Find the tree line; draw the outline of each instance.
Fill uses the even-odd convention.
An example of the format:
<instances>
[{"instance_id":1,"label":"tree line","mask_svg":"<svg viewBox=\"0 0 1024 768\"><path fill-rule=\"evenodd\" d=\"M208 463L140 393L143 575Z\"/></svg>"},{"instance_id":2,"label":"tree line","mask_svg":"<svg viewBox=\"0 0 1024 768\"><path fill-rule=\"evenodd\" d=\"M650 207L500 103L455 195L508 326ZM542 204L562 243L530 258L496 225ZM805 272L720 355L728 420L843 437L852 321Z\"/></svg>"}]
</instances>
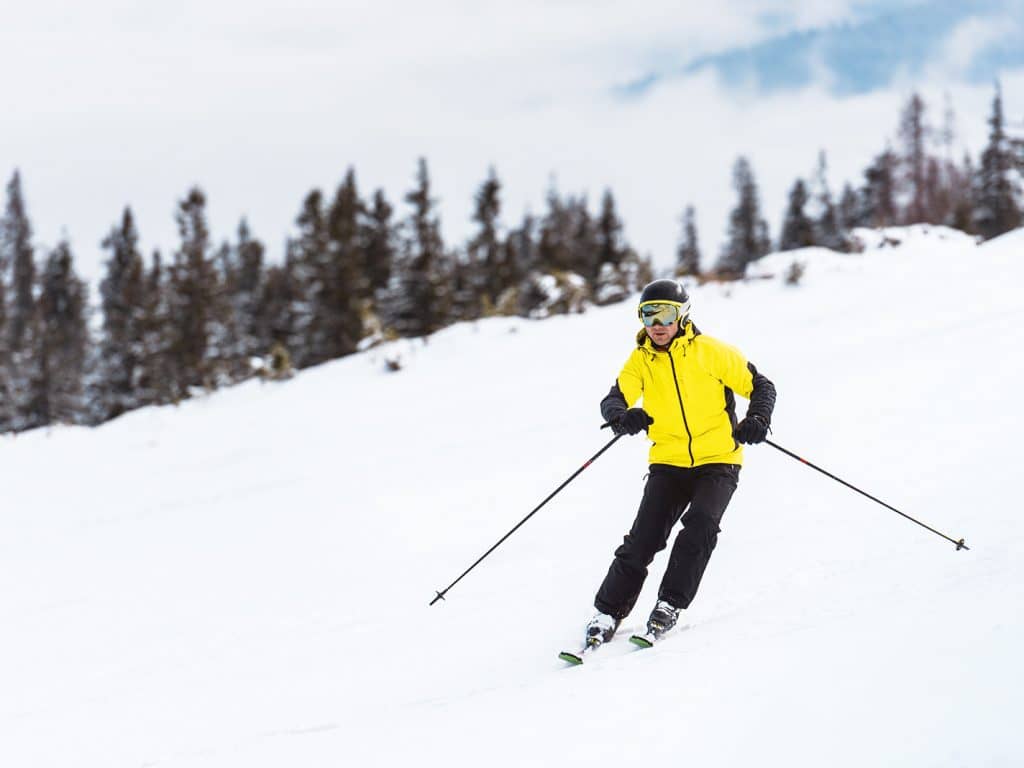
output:
<instances>
[{"instance_id":1,"label":"tree line","mask_svg":"<svg viewBox=\"0 0 1024 768\"><path fill-rule=\"evenodd\" d=\"M381 189L364 199L351 168L331 196L314 189L302 201L282 264L268 264L265 247L243 218L233 240L216 245L207 224L206 197L199 187L191 189L175 208L179 245L167 260L158 250L145 258L132 210L127 207L101 244L107 255L96 307L90 304L87 287L74 271L70 245L62 241L38 263L19 172L15 172L6 188L6 207L0 223L0 431L21 431L56 423L97 424L144 405L176 403L194 393L241 381L265 369L264 360L272 356L279 371L318 365L383 339L426 336L452 323L500 314L534 317L582 310L586 304L619 301L653 278L650 263L627 244L612 191L605 191L595 212L584 197L549 191L544 217L527 216L507 231L501 223L501 183L493 169L479 187L473 202L474 234L458 249L445 245L426 160L419 161L413 188L405 195L406 215L400 217Z\"/></svg>"},{"instance_id":2,"label":"tree line","mask_svg":"<svg viewBox=\"0 0 1024 768\"><path fill-rule=\"evenodd\" d=\"M207 224L206 197L200 188L190 189L175 209L179 244L166 260L159 250L144 256L132 209L126 207L101 244L107 256L96 302L75 272L70 244L62 242L44 255L36 252L19 172L15 171L6 188L6 206L0 222L0 432L21 431L51 424L97 424L145 405L170 403L265 372L268 358L279 373L339 358L383 339L426 336L452 323L496 315L540 317L623 300L653 278L652 262L628 245L612 191L607 189L593 212L585 196L548 192L543 216L525 215L514 227L502 224L501 183L493 169L479 186L472 202L473 233L457 248L444 243L427 163L420 160L401 215L380 189L365 198L350 168L331 195L313 189L302 201L281 263L269 263L264 245L243 218L233 239L216 244ZM847 183L836 200L828 189L826 157L821 153L812 179L794 181L777 241L772 241L749 160L738 157L732 175L737 201L729 216L726 241L714 265L703 269L694 207L686 207L674 273L727 279L742 277L748 265L775 247L784 250L812 245L847 249L850 229L922 222L946 224L989 238L1021 225L1020 167L1024 166L1024 146L1008 137L998 88L989 121L990 139L975 168L969 156L953 159L950 109L942 133L929 127L925 102L915 93L901 112L898 147L888 147L872 161L858 187Z\"/></svg>"},{"instance_id":3,"label":"tree line","mask_svg":"<svg viewBox=\"0 0 1024 768\"><path fill-rule=\"evenodd\" d=\"M1024 224L1021 178L1024 173L1024 138L1009 135L998 84L989 117L989 139L976 164L968 153L955 157L954 113L947 100L940 129L929 120L927 103L917 92L910 96L900 112L895 146L888 144L868 165L858 186L847 182L837 196L829 188L826 154L820 151L811 178L798 177L791 185L777 240L773 242L761 210L758 189L750 163L745 157L738 158L733 168L733 185L739 200L729 216L726 243L710 274L740 278L749 264L773 249L784 251L810 246L821 246L844 252L853 246L849 231L858 227L879 227L925 223L949 226L988 240ZM684 232L677 256L677 274L700 275L700 257L692 207L684 214Z\"/></svg>"}]
</instances>

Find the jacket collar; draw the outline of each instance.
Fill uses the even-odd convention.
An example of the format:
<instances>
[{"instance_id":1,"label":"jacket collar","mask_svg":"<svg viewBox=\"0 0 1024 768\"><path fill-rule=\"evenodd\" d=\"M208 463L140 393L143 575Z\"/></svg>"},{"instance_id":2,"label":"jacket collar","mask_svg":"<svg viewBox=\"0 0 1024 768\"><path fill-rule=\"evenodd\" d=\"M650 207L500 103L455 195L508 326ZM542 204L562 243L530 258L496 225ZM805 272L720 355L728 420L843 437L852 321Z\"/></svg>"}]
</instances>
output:
<instances>
[{"instance_id":1,"label":"jacket collar","mask_svg":"<svg viewBox=\"0 0 1024 768\"><path fill-rule=\"evenodd\" d=\"M685 349L700 332L695 327L691 321L688 319L684 326L680 328L676 335L669 344L667 350L662 350L655 347L651 339L647 334L645 329L641 328L636 337L637 346L652 356L660 351L667 351L674 352L682 350L685 354Z\"/></svg>"}]
</instances>

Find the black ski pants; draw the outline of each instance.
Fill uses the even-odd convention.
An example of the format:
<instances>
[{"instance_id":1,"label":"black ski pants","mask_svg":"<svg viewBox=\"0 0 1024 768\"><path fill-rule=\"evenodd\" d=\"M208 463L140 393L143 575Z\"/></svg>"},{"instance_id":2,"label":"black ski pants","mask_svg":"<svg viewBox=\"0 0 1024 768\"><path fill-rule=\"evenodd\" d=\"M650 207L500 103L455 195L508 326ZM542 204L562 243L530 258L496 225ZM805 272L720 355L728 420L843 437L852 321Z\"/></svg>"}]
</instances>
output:
<instances>
[{"instance_id":1,"label":"black ski pants","mask_svg":"<svg viewBox=\"0 0 1024 768\"><path fill-rule=\"evenodd\" d=\"M596 609L619 619L625 618L631 611L639 595L655 554L665 548L673 527L682 518L683 527L676 537L659 591L659 598L678 608L687 608L693 600L717 540L720 521L737 485L740 467L732 464L712 464L689 468L652 463L640 506L631 529L615 552L614 559L595 599Z\"/></svg>"}]
</instances>

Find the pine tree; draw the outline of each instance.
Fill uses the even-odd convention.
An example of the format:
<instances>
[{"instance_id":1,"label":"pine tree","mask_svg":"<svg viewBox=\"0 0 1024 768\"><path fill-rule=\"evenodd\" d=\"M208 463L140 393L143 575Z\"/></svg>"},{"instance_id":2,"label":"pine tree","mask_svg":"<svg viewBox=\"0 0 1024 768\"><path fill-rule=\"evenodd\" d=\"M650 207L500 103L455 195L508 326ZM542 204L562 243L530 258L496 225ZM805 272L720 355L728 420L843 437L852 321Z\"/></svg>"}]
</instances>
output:
<instances>
[{"instance_id":1,"label":"pine tree","mask_svg":"<svg viewBox=\"0 0 1024 768\"><path fill-rule=\"evenodd\" d=\"M952 207L952 199L951 190L948 184L944 166L937 156L928 156L925 175L925 208L928 213L927 220L931 223L948 225Z\"/></svg>"},{"instance_id":2,"label":"pine tree","mask_svg":"<svg viewBox=\"0 0 1024 768\"><path fill-rule=\"evenodd\" d=\"M13 427L14 414L11 401L10 379L12 372L10 368L10 355L6 322L6 292L5 287L7 267L5 256L0 251L0 434L10 431ZM2 229L0 229L0 240L3 236Z\"/></svg>"},{"instance_id":3,"label":"pine tree","mask_svg":"<svg viewBox=\"0 0 1024 768\"><path fill-rule=\"evenodd\" d=\"M32 396L25 416L29 426L59 423L70 424L83 420L85 415L84 382L86 363L90 343L86 320L88 299L86 286L73 272L71 248L63 241L48 257L40 281L40 290L35 319L37 331Z\"/></svg>"},{"instance_id":4,"label":"pine tree","mask_svg":"<svg viewBox=\"0 0 1024 768\"><path fill-rule=\"evenodd\" d=\"M956 211L964 194L963 187L970 187L970 180L961 176L953 155L956 136L956 119L950 96L947 91L944 96L943 124L937 135L938 143L942 150L942 157L931 157L928 174L929 178L930 204L933 210L933 221L955 227Z\"/></svg>"},{"instance_id":5,"label":"pine tree","mask_svg":"<svg viewBox=\"0 0 1024 768\"><path fill-rule=\"evenodd\" d=\"M10 354L16 355L32 343L26 336L34 310L35 265L33 248L31 244L32 232L26 209L19 172L16 170L7 186L7 197L5 214L0 225L0 258L12 268L12 279L7 316L8 343Z\"/></svg>"},{"instance_id":6,"label":"pine tree","mask_svg":"<svg viewBox=\"0 0 1024 768\"><path fill-rule=\"evenodd\" d=\"M249 332L252 321L251 314L256 297L251 294L245 295L241 287L243 279L242 250L255 248L262 258L262 245L251 241L247 223L244 218L240 221L237 243L223 242L213 257L214 270L217 277L218 290L212 297L210 313L212 319L208 347L209 379L216 387L247 379L252 371L249 361L253 345ZM254 276L258 287L259 274Z\"/></svg>"},{"instance_id":7,"label":"pine tree","mask_svg":"<svg viewBox=\"0 0 1024 768\"><path fill-rule=\"evenodd\" d=\"M1006 133L1002 107L1001 90L997 84L989 121L990 131L988 144L982 153L975 183L975 194L974 223L979 234L988 240L1022 225L1019 179L1015 167L1015 160Z\"/></svg>"},{"instance_id":8,"label":"pine tree","mask_svg":"<svg viewBox=\"0 0 1024 768\"><path fill-rule=\"evenodd\" d=\"M748 160L741 156L736 160L733 170L733 185L739 199L736 206L730 214L727 242L721 254L716 268L721 274L742 276L749 264L769 252L770 244L767 225L761 215L759 195L753 172Z\"/></svg>"},{"instance_id":9,"label":"pine tree","mask_svg":"<svg viewBox=\"0 0 1024 768\"><path fill-rule=\"evenodd\" d=\"M261 294L260 309L258 322L260 345L265 356L274 346L279 346L288 352L290 358L294 357L291 351L300 348L300 338L295 308L298 303L299 289L293 271L293 266L286 262L284 266L272 266L267 271Z\"/></svg>"},{"instance_id":10,"label":"pine tree","mask_svg":"<svg viewBox=\"0 0 1024 768\"><path fill-rule=\"evenodd\" d=\"M594 227L596 236L595 248L598 271L596 276L590 278L592 299L598 306L623 300L640 289L650 272L649 263L638 256L625 240L623 234L624 226L617 212L611 189L606 189L602 197L601 210ZM693 247L696 248L696 235L693 231Z\"/></svg>"},{"instance_id":11,"label":"pine tree","mask_svg":"<svg viewBox=\"0 0 1024 768\"><path fill-rule=\"evenodd\" d=\"M860 218L860 207L857 195L851 184L848 182L844 184L837 210L837 217L839 224L840 230L844 232L856 227L864 225Z\"/></svg>"},{"instance_id":12,"label":"pine tree","mask_svg":"<svg viewBox=\"0 0 1024 768\"><path fill-rule=\"evenodd\" d=\"M151 267L145 272L142 323L143 328L142 371L136 387L136 394L140 406L177 402L184 395L179 391L178 380L175 374L175 348L177 329L171 311L173 297L170 272L164 267L161 253L157 250L152 254Z\"/></svg>"},{"instance_id":13,"label":"pine tree","mask_svg":"<svg viewBox=\"0 0 1024 768\"><path fill-rule=\"evenodd\" d=\"M145 269L138 245L139 237L130 208L125 208L120 226L115 226L101 244L110 254L106 266L106 274L100 285L100 305L103 319L99 347L99 393L95 404L97 420L104 421L138 407L141 403L137 389L142 376L145 351Z\"/></svg>"},{"instance_id":14,"label":"pine tree","mask_svg":"<svg viewBox=\"0 0 1024 768\"><path fill-rule=\"evenodd\" d=\"M263 266L264 262L265 248L262 242L252 236L247 220L243 218L239 224L237 245L235 247L235 269L230 291L234 313L236 317L237 347L238 354L244 359L265 354L270 350L261 339L260 322L260 304L262 297L264 274Z\"/></svg>"},{"instance_id":15,"label":"pine tree","mask_svg":"<svg viewBox=\"0 0 1024 768\"><path fill-rule=\"evenodd\" d=\"M355 352L363 334L363 303L369 300L370 292L361 222L365 212L365 207L358 194L354 170L349 169L328 210L326 221L327 247L320 280L322 287L317 308L325 334L322 348L314 348L314 355L325 360L332 359Z\"/></svg>"},{"instance_id":16,"label":"pine tree","mask_svg":"<svg viewBox=\"0 0 1024 768\"><path fill-rule=\"evenodd\" d=\"M538 252L535 233L536 222L532 214L526 213L519 226L509 231L504 243L504 260L510 271L510 288L503 293L498 302L497 310L500 314L528 316L533 307L528 277L537 266Z\"/></svg>"},{"instance_id":17,"label":"pine tree","mask_svg":"<svg viewBox=\"0 0 1024 768\"><path fill-rule=\"evenodd\" d=\"M393 271L382 308L383 321L401 336L414 337L426 336L444 326L449 319L452 273L451 262L445 251L436 210L436 202L431 194L429 173L425 159L419 159L415 188L406 195L405 200L413 209L405 225L405 234L398 263Z\"/></svg>"},{"instance_id":18,"label":"pine tree","mask_svg":"<svg viewBox=\"0 0 1024 768\"><path fill-rule=\"evenodd\" d=\"M825 151L821 150L818 156L818 161L813 175L809 199L810 209L808 213L812 223L814 244L833 249L839 249L843 245L840 231L840 227L836 209L827 179L827 161Z\"/></svg>"},{"instance_id":19,"label":"pine tree","mask_svg":"<svg viewBox=\"0 0 1024 768\"><path fill-rule=\"evenodd\" d=\"M975 207L974 188L975 170L969 153L965 152L961 166L953 168L951 175L951 188L953 193L950 216L950 226L970 234L977 234L974 222L974 211Z\"/></svg>"},{"instance_id":20,"label":"pine tree","mask_svg":"<svg viewBox=\"0 0 1024 768\"><path fill-rule=\"evenodd\" d=\"M0 434L10 431L13 427L14 413L11 402L10 379L12 372L10 368L10 353L8 341L6 284L9 262L4 231L5 220L0 218Z\"/></svg>"},{"instance_id":21,"label":"pine tree","mask_svg":"<svg viewBox=\"0 0 1024 768\"><path fill-rule=\"evenodd\" d=\"M569 242L570 254L570 271L581 278L588 286L593 284L599 271L598 255L598 235L594 219L590 216L586 196L569 199L567 207L569 217L571 238Z\"/></svg>"},{"instance_id":22,"label":"pine tree","mask_svg":"<svg viewBox=\"0 0 1024 768\"><path fill-rule=\"evenodd\" d=\"M31 225L28 218L19 172L15 171L8 185L4 216L0 221L0 261L10 272L10 283L6 291L4 357L0 364L4 366L6 373L0 374L8 420L8 428L16 432L42 425L39 405L33 401L34 383L39 377L38 362L35 358L35 298L36 270Z\"/></svg>"},{"instance_id":23,"label":"pine tree","mask_svg":"<svg viewBox=\"0 0 1024 768\"><path fill-rule=\"evenodd\" d=\"M564 203L553 182L547 193L547 211L540 223L538 250L538 269L544 273L569 272L573 270L573 227L571 206Z\"/></svg>"},{"instance_id":24,"label":"pine tree","mask_svg":"<svg viewBox=\"0 0 1024 768\"><path fill-rule=\"evenodd\" d=\"M489 169L487 180L482 183L475 195L472 220L479 227L467 245L467 266L472 276L469 282L472 295L463 299L461 303L477 307L493 308L500 294L509 286L511 278L507 266L503 261L499 220L501 209L501 184L497 177L494 167Z\"/></svg>"},{"instance_id":25,"label":"pine tree","mask_svg":"<svg viewBox=\"0 0 1024 768\"><path fill-rule=\"evenodd\" d=\"M618 270L627 255L629 249L624 240L623 233L624 226L617 212L613 192L607 188L602 195L601 209L596 222L596 264L598 271L607 264ZM592 280L597 276L592 274L587 277Z\"/></svg>"},{"instance_id":26,"label":"pine tree","mask_svg":"<svg viewBox=\"0 0 1024 768\"><path fill-rule=\"evenodd\" d=\"M327 333L319 308L326 305L326 287L324 280L328 234L321 190L313 190L304 199L300 213L295 222L300 233L288 243L286 258L293 304L291 323L293 330L293 339L288 349L294 364L300 369L324 361Z\"/></svg>"},{"instance_id":27,"label":"pine tree","mask_svg":"<svg viewBox=\"0 0 1024 768\"><path fill-rule=\"evenodd\" d=\"M171 271L169 312L173 328L171 355L176 388L175 399L187 397L190 387L214 385L217 348L211 348L211 336L214 332L214 324L218 321L216 303L220 289L218 275L211 256L210 239L205 210L206 198L201 189L193 188L179 204L176 219L181 240Z\"/></svg>"},{"instance_id":28,"label":"pine tree","mask_svg":"<svg viewBox=\"0 0 1024 768\"><path fill-rule=\"evenodd\" d=\"M388 202L382 190L378 189L374 194L372 206L364 218L363 240L365 244L367 273L371 291L374 295L387 286L396 253L394 225L392 223L393 208Z\"/></svg>"},{"instance_id":29,"label":"pine tree","mask_svg":"<svg viewBox=\"0 0 1024 768\"><path fill-rule=\"evenodd\" d=\"M926 144L930 131L925 118L926 106L919 94L915 92L909 98L901 115L899 133L902 151L899 160L900 177L899 186L906 199L901 221L908 224L932 221L931 213L928 208L928 186L927 172L929 160Z\"/></svg>"},{"instance_id":30,"label":"pine tree","mask_svg":"<svg viewBox=\"0 0 1024 768\"><path fill-rule=\"evenodd\" d=\"M695 208L690 204L685 210L683 218L683 228L682 237L678 247L675 272L676 276L698 276L700 272L700 265L701 255L699 250Z\"/></svg>"},{"instance_id":31,"label":"pine tree","mask_svg":"<svg viewBox=\"0 0 1024 768\"><path fill-rule=\"evenodd\" d=\"M888 148L880 154L864 172L865 182L860 194L861 199L859 220L862 226L879 227L891 226L896 223L895 180L895 172L896 158L893 152Z\"/></svg>"},{"instance_id":32,"label":"pine tree","mask_svg":"<svg viewBox=\"0 0 1024 768\"><path fill-rule=\"evenodd\" d=\"M788 203L780 234L779 247L780 252L797 249L815 244L815 227L805 210L808 200L808 194L806 186L802 179L797 179L794 183L789 194Z\"/></svg>"}]
</instances>

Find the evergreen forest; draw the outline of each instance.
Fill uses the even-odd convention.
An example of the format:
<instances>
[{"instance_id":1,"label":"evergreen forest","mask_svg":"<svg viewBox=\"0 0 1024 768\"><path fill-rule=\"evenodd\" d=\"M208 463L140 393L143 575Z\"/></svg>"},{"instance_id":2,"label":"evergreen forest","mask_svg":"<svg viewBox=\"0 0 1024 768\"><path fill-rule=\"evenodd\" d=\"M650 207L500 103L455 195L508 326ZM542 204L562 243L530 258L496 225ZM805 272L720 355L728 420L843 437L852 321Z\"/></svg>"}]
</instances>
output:
<instances>
[{"instance_id":1,"label":"evergreen forest","mask_svg":"<svg viewBox=\"0 0 1024 768\"><path fill-rule=\"evenodd\" d=\"M595 208L585 197L548 190L543 214L508 223L502 216L502 182L493 168L478 187L472 203L473 232L464 243L445 243L426 158L419 161L403 199L389 200L382 189L364 193L351 167L333 191L311 190L300 203L283 257L273 259L244 218L231 238L221 241L208 230L205 193L198 187L187 190L175 209L178 243L172 253L141 253L139 232L130 206L116 216L103 243L105 270L93 293L76 273L70 245L63 241L45 253L36 248L21 175L16 169L8 181L0 225L0 432L18 432L54 424L96 425L143 406L171 403L255 376L278 377L359 351L387 339L424 337L453 323L500 315L539 318L624 300L655 276L651 261L626 242L613 191L605 190ZM988 140L979 157L955 156L952 110L948 103L937 125L919 94L910 95L899 116L895 142L878 152L857 180L830 190L826 152L818 152L814 174L793 181L775 238L771 235L751 160L738 156L731 170L736 203L727 220L725 242L717 254L702 255L693 204L683 207L674 274L697 280L741 280L750 264L771 251L818 245L842 251L855 248L852 229L921 223L948 225L987 240L1024 225L1024 142L1008 129L998 85L988 117Z\"/></svg>"}]
</instances>

